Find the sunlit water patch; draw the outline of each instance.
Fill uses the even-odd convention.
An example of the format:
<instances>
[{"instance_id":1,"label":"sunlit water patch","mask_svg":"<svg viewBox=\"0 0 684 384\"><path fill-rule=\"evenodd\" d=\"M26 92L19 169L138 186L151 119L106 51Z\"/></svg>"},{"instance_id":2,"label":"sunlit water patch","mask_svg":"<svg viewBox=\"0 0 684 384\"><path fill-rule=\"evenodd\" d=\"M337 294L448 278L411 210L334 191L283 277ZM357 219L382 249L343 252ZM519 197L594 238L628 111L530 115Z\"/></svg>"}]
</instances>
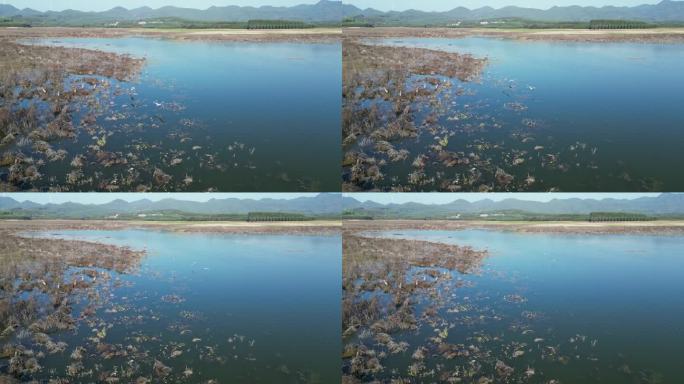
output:
<instances>
[{"instance_id":1,"label":"sunlit water patch","mask_svg":"<svg viewBox=\"0 0 684 384\"><path fill-rule=\"evenodd\" d=\"M64 231L39 235L58 238L87 240L147 250L136 274L113 274L108 283L79 298L72 315L79 320L75 330L50 335L54 343L66 342L63 352L46 353L39 361L43 368L31 377L38 379L65 378L72 380L106 382L117 379L124 382L181 382L328 383L339 381L339 306L330 304L340 302L340 236L179 234L138 230L119 231Z\"/></svg>"},{"instance_id":2,"label":"sunlit water patch","mask_svg":"<svg viewBox=\"0 0 684 384\"><path fill-rule=\"evenodd\" d=\"M329 170L337 169L339 144L340 66L339 44L211 42L183 42L170 40L138 38L104 39L64 38L33 43L102 50L146 58L146 62L139 79L132 82L118 82L106 79L114 85L111 91L99 97L103 106L81 105L75 115L74 126L82 126L76 139L52 144L68 152L62 161L49 161L42 173L51 176L33 184L39 187L58 186L72 190L116 190L259 191L333 190L340 183Z\"/></svg>"},{"instance_id":3,"label":"sunlit water patch","mask_svg":"<svg viewBox=\"0 0 684 384\"><path fill-rule=\"evenodd\" d=\"M421 240L487 249L489 254L476 274L460 274L442 282L432 294L415 297L420 324L417 330L393 336L396 342L406 341L409 345L405 353L389 354L383 361L383 380L390 377L445 378L459 377L466 382L625 383L676 383L681 375L679 356L683 354L684 336L680 325L684 323L684 284L680 278L684 273L684 236L523 234L484 230L447 231L410 231L382 232L381 237ZM436 309L436 313L425 315L427 308Z\"/></svg>"}]
</instances>

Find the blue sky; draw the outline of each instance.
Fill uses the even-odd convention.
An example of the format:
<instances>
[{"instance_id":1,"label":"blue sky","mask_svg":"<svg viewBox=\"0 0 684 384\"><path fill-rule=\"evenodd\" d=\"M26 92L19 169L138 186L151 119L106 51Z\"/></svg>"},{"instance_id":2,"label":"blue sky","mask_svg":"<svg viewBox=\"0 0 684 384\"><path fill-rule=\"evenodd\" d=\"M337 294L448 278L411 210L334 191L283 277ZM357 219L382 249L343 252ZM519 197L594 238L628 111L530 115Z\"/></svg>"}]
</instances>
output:
<instances>
[{"instance_id":1,"label":"blue sky","mask_svg":"<svg viewBox=\"0 0 684 384\"><path fill-rule=\"evenodd\" d=\"M107 10L117 6L121 6L130 9L145 6L156 8L168 5L190 8L205 9L213 5L218 6L232 5L247 6L260 6L264 5L279 6L289 6L301 4L308 4L317 3L319 0L191 0L193 1L184 0L75 0L0 0L0 3L7 3L21 9L26 7L42 11L72 9L88 11L98 11Z\"/></svg>"},{"instance_id":2,"label":"blue sky","mask_svg":"<svg viewBox=\"0 0 684 384\"><path fill-rule=\"evenodd\" d=\"M84 204L103 204L118 199L129 201L133 201L145 199L157 201L168 198L173 198L179 200L198 201L203 202L213 198L218 199L232 198L251 199L261 199L265 198L284 199L291 199L306 196L316 196L316 193L144 193L39 193L0 193L0 197L9 197L19 201L32 201L39 204L52 203L76 202Z\"/></svg>"},{"instance_id":3,"label":"blue sky","mask_svg":"<svg viewBox=\"0 0 684 384\"><path fill-rule=\"evenodd\" d=\"M488 193L490 194L482 193L346 193L343 195L355 198L360 201L373 201L381 204L415 202L426 204L439 204L448 203L458 199L462 199L470 201L475 201L487 199L498 201L510 198L533 201L548 201L554 199L581 198L584 199L603 199L608 198L631 199L648 196L658 196L658 193Z\"/></svg>"},{"instance_id":4,"label":"blue sky","mask_svg":"<svg viewBox=\"0 0 684 384\"><path fill-rule=\"evenodd\" d=\"M419 0L345 0L345 3L352 4L362 9L369 8L375 8L383 11L392 10L397 10L416 9L428 11L444 11L463 6L471 9L486 6L490 6L496 8L513 5L522 7L526 7L542 9L547 9L553 6L566 6L570 5L593 6L599 7L604 5L625 6L631 6L645 4L654 4L660 2L660 0Z\"/></svg>"}]
</instances>

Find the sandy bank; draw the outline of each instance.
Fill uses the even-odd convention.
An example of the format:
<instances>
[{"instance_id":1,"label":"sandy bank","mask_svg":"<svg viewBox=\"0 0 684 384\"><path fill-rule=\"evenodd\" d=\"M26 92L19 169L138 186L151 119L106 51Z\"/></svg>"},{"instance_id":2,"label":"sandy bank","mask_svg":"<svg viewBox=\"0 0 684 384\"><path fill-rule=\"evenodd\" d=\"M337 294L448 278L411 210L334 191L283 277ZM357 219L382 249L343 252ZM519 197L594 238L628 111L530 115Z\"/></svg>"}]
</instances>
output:
<instances>
[{"instance_id":1,"label":"sandy bank","mask_svg":"<svg viewBox=\"0 0 684 384\"><path fill-rule=\"evenodd\" d=\"M406 230L410 229L427 230L453 230L476 229L490 229L532 233L563 233L586 234L655 234L684 235L684 221L665 220L661 221L601 223L565 221L543 222L532 222L512 221L508 222L474 221L419 220L390 220L360 221L348 220L343 223L345 231L392 230Z\"/></svg>"},{"instance_id":2,"label":"sandy bank","mask_svg":"<svg viewBox=\"0 0 684 384\"><path fill-rule=\"evenodd\" d=\"M381 27L379 28L345 28L343 32L345 37L366 38L392 38L413 37L436 38L459 38L476 36L493 37L527 41L564 41L587 42L634 42L657 43L684 43L684 28L668 28L633 30L592 30L570 29L550 29L546 30L530 29L501 29L467 28L458 29L450 28L421 28L399 27Z\"/></svg>"},{"instance_id":3,"label":"sandy bank","mask_svg":"<svg viewBox=\"0 0 684 384\"><path fill-rule=\"evenodd\" d=\"M206 40L229 41L264 42L333 42L340 40L343 31L339 28L320 28L277 30L212 29L154 29L132 28L82 28L60 27L40 27L36 28L0 28L0 38L11 38L15 39L32 38L62 38L69 37L92 38L109 38L138 36L143 37L151 37L180 40Z\"/></svg>"},{"instance_id":4,"label":"sandy bank","mask_svg":"<svg viewBox=\"0 0 684 384\"><path fill-rule=\"evenodd\" d=\"M69 230L112 230L141 229L160 230L180 232L213 233L258 234L332 234L340 232L342 225L341 221L313 221L291 222L268 222L260 223L238 222L166 222L132 221L79 220L78 220L1 220L0 229L16 231L46 231Z\"/></svg>"}]
</instances>

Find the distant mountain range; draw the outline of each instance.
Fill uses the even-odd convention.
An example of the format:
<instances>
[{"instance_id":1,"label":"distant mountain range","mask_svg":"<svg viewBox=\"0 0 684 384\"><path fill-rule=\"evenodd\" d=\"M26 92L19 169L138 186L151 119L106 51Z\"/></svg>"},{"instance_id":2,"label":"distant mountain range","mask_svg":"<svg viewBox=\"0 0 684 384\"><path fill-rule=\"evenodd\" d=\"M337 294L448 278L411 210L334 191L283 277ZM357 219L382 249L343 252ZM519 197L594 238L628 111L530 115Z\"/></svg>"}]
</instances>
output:
<instances>
[{"instance_id":1,"label":"distant mountain range","mask_svg":"<svg viewBox=\"0 0 684 384\"><path fill-rule=\"evenodd\" d=\"M456 23L460 21L468 22L498 19L519 19L554 22L578 22L599 19L623 19L653 22L684 22L684 1L664 0L660 3L628 7L607 6L601 7L583 6L555 6L547 10L510 6L501 8L483 7L475 9L459 7L443 12L430 12L417 10L395 11L383 12L372 8L364 9L340 1L322 0L314 4L304 4L288 7L263 6L259 7L243 6L213 6L204 10L199 9L168 6L156 9L145 7L130 9L117 7L101 12L87 12L75 10L51 11L43 12L28 8L20 9L8 4L0 4L0 18L9 18L16 21L24 20L37 25L101 25L119 22L133 22L165 18L173 18L191 21L206 22L243 22L256 19L277 19L318 23L336 23L350 18L378 25L443 25Z\"/></svg>"},{"instance_id":2,"label":"distant mountain range","mask_svg":"<svg viewBox=\"0 0 684 384\"><path fill-rule=\"evenodd\" d=\"M684 215L684 193L674 193L662 194L656 197L644 197L632 200L622 199L555 199L548 202L539 202L512 198L500 201L486 199L474 202L456 198L453 202L442 204L425 204L415 203L393 204L381 204L371 201L362 202L352 197L342 196L338 193L330 193L292 199L266 199L258 200L233 198L213 199L203 202L186 201L172 198L156 201L145 199L129 202L122 200L115 200L105 204L85 204L73 203L51 204L39 204L29 201L19 201L13 198L0 196L0 214L40 218L103 218L114 215L132 215L159 212L176 212L201 215L214 215L245 214L251 212L279 212L298 213L314 216L338 215L342 212L349 214L382 218L441 218L453 216L503 212L519 212L554 215L563 214L588 214L592 212L622 212L639 213L656 216L669 215Z\"/></svg>"},{"instance_id":3,"label":"distant mountain range","mask_svg":"<svg viewBox=\"0 0 684 384\"><path fill-rule=\"evenodd\" d=\"M87 24L145 20L163 18L176 18L195 21L209 21L213 22L244 21L256 19L277 19L310 22L341 22L341 1L322 0L314 4L304 4L288 7L263 6L259 7L243 6L213 6L205 10L167 6L156 9L148 7L141 7L130 10L122 7L116 7L106 11L98 12L87 12L74 10L52 11L42 12L28 8L20 9L8 4L0 4L0 17L38 19L55 23L68 24Z\"/></svg>"},{"instance_id":4,"label":"distant mountain range","mask_svg":"<svg viewBox=\"0 0 684 384\"><path fill-rule=\"evenodd\" d=\"M472 10L464 7L459 7L443 12L427 12L418 10L394 11L384 12L370 8L362 10L352 5L344 4L342 10L344 18L364 19L377 24L449 24L461 21L476 21L509 18L518 18L527 20L560 22L587 21L601 19L623 19L653 22L677 22L684 21L684 1L664 0L657 4L649 4L630 7L605 6L601 7L585 6L555 6L546 10L510 6L497 9L490 7L483 7Z\"/></svg>"},{"instance_id":5,"label":"distant mountain range","mask_svg":"<svg viewBox=\"0 0 684 384\"><path fill-rule=\"evenodd\" d=\"M342 205L344 212L358 215L391 218L440 218L454 216L460 214L477 214L516 211L537 214L588 214L592 212L621 212L640 213L650 215L684 215L684 194L672 193L660 195L656 197L644 197L632 200L620 199L580 199L576 198L552 200L548 202L537 202L512 198L500 201L494 201L487 199L474 202L458 199L450 203L433 205L416 203L392 204L385 205L370 201L361 202L351 197L345 196Z\"/></svg>"},{"instance_id":6,"label":"distant mountain range","mask_svg":"<svg viewBox=\"0 0 684 384\"><path fill-rule=\"evenodd\" d=\"M0 196L0 213L11 213L17 215L33 217L68 218L102 218L118 214L138 214L167 211L181 212L191 214L213 215L222 214L245 214L251 212L276 212L299 213L313 216L330 215L338 215L341 211L341 203L340 194L320 194L313 197L303 197L292 199L267 199L257 200L232 198L222 199L214 199L204 202L185 201L171 198L158 201L152 201L144 199L132 202L117 200L104 204L85 204L73 203L51 204L39 204L29 201L18 201L12 198Z\"/></svg>"}]
</instances>

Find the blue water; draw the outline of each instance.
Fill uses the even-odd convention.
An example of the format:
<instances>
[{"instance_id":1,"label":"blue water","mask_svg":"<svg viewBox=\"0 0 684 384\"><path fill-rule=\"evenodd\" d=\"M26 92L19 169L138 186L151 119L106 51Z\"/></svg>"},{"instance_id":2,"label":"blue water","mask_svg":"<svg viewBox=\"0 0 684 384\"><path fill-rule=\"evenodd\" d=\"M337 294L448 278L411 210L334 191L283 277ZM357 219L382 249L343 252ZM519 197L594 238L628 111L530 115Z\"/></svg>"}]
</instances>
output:
<instances>
[{"instance_id":1,"label":"blue water","mask_svg":"<svg viewBox=\"0 0 684 384\"><path fill-rule=\"evenodd\" d=\"M470 343L469 337L482 330L489 334L502 336L501 345L509 345L513 342L527 342L526 355L516 359L500 354L494 356L519 369L536 368L536 379L555 379L565 383L678 383L681 376L679 356L684 353L684 236L526 234L485 230L445 231L412 231L383 232L383 237L409 238L469 246L490 251L478 274L458 276L474 286L453 289L454 295L446 307L457 304L472 304L474 308L469 314L501 315L500 321L487 320L480 324L459 327L459 314L443 314L447 320L458 324L450 333L451 343ZM553 346L568 359L565 363L546 360L540 357L540 349L533 338L543 338L542 346ZM507 302L501 298L511 294L521 295L527 301L519 304ZM539 318L532 320L521 319L521 310L537 313ZM520 325L532 331L525 335L511 326ZM577 335L585 336L584 342L577 340ZM431 335L433 330L421 329Z\"/></svg>"},{"instance_id":2,"label":"blue water","mask_svg":"<svg viewBox=\"0 0 684 384\"><path fill-rule=\"evenodd\" d=\"M96 314L107 324L114 324L104 342L131 344L149 353L149 358L142 360L137 374L149 377L154 357L174 369L167 381L180 382L204 382L212 378L219 382L290 383L329 383L339 381L339 350L341 261L340 236L234 235L184 234L138 230L119 231L63 231L47 234L52 237L88 240L147 250L137 274L116 276L127 284L111 289L111 302ZM83 361L87 368L98 362L107 368L125 363L125 359L101 360L96 354L94 359ZM80 343L89 344L82 338L91 334L86 326L76 335L69 338L69 352ZM49 356L42 364L62 373L60 356ZM184 300L179 303L166 302L161 298L166 295L177 295ZM170 359L169 354L181 342L183 355ZM131 336L157 336L156 340L135 342ZM189 380L180 374L187 366L195 371ZM122 305L125 310L112 314L105 311Z\"/></svg>"},{"instance_id":3,"label":"blue water","mask_svg":"<svg viewBox=\"0 0 684 384\"><path fill-rule=\"evenodd\" d=\"M267 43L178 41L146 38L83 39L79 38L67 38L56 40L45 40L38 43L101 50L126 54L147 59L140 80L122 86L134 96L115 99L109 113L126 113L126 118L115 121L99 120L114 136L110 138L108 151L132 151L174 177L171 185L162 190L204 191L210 189L221 191L323 191L339 189L339 178L330 170L339 169L341 62L340 43ZM182 166L169 165L173 158L183 159ZM182 182L187 175L195 179L188 184ZM74 151L85 146L81 143L70 147ZM140 184L153 184L148 180L141 176ZM106 175L112 175L111 170L103 169Z\"/></svg>"},{"instance_id":4,"label":"blue water","mask_svg":"<svg viewBox=\"0 0 684 384\"><path fill-rule=\"evenodd\" d=\"M545 146L545 153L557 154L566 169L543 169L529 161L521 167L509 167L498 159L500 165L510 173L524 178L528 174L536 176L539 183L529 189L540 190L555 188L566 191L632 191L645 190L674 191L684 189L684 179L672 168L684 160L684 155L680 149L684 142L684 111L681 107L683 101L684 75L680 65L684 60L684 44L540 42L526 42L511 40L472 37L460 39L426 38L386 39L383 44L427 48L469 54L490 59L479 82L465 85L466 89L474 91L475 96L455 97L456 104L450 106L449 116L464 110L495 118L504 129L490 129L481 134L484 139L512 149L532 150L533 145ZM510 136L511 132L535 137L534 144L523 145ZM528 108L520 113L506 110L503 105L511 102L520 102ZM528 129L523 123L524 118L533 120L537 126ZM579 144L587 145L585 150L568 148ZM452 141L475 139L457 135ZM441 119L441 123L454 127L456 123Z\"/></svg>"}]
</instances>

